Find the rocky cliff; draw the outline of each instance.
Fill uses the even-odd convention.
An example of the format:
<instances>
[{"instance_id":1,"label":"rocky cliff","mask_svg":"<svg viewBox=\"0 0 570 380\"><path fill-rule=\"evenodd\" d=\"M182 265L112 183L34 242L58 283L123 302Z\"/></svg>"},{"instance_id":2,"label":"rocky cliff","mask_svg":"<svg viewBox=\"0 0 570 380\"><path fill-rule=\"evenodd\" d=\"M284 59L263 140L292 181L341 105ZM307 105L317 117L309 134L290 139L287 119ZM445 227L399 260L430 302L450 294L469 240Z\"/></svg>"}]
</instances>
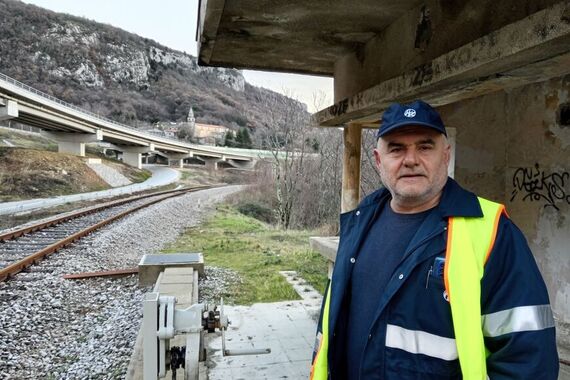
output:
<instances>
[{"instance_id":1,"label":"rocky cliff","mask_svg":"<svg viewBox=\"0 0 570 380\"><path fill-rule=\"evenodd\" d=\"M60 14L14 0L0 0L0 72L47 93L92 111L133 126L161 121L183 121L192 105L198 122L220 124L231 127L247 126L254 130L271 122L267 117L269 107L274 114L277 104L277 112L306 112L301 104L285 97L247 84L240 71L233 69L198 67L196 57L170 49L155 42L111 26L64 14ZM279 100L270 105L266 103L268 97Z\"/></svg>"}]
</instances>

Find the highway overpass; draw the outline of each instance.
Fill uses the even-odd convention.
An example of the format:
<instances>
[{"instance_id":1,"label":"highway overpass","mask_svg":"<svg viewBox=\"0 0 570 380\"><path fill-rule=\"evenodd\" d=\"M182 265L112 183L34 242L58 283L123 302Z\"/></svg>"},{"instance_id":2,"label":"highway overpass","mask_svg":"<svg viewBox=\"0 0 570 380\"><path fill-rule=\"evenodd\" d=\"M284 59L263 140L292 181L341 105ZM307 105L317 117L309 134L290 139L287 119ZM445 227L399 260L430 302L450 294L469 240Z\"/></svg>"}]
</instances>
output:
<instances>
[{"instance_id":1,"label":"highway overpass","mask_svg":"<svg viewBox=\"0 0 570 380\"><path fill-rule=\"evenodd\" d=\"M161 137L146 133L85 110L39 91L12 78L0 73L0 120L12 120L42 129L42 134L57 141L59 152L85 156L85 143L104 142L111 144L111 149L121 152L125 163L141 169L143 154L158 153L173 161L177 161L181 167L185 158L195 157L205 162L206 166L217 168L217 163L224 160L234 167L252 168L257 157L253 151L251 154L230 152L218 147L214 149L208 147L183 142L178 140Z\"/></svg>"}]
</instances>

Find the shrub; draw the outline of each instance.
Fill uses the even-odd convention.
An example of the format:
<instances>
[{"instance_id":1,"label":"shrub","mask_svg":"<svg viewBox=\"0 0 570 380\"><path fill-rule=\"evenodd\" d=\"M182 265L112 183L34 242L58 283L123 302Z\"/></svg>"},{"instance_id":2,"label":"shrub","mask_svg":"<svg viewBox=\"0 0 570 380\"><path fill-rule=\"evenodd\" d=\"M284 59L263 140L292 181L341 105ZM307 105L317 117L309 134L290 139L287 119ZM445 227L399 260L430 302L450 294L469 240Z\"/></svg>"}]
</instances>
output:
<instances>
[{"instance_id":1,"label":"shrub","mask_svg":"<svg viewBox=\"0 0 570 380\"><path fill-rule=\"evenodd\" d=\"M273 210L267 206L256 202L244 202L239 204L238 204L237 208L239 212L247 216L249 216L264 222L271 224L275 222L275 216Z\"/></svg>"}]
</instances>

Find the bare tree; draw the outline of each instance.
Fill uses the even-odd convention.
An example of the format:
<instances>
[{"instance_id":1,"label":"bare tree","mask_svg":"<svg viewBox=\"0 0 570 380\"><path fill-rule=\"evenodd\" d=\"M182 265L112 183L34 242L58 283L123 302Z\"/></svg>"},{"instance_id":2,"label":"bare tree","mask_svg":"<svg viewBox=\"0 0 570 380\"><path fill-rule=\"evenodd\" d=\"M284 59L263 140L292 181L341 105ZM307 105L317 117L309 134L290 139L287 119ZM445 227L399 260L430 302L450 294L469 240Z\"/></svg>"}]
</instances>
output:
<instances>
[{"instance_id":1,"label":"bare tree","mask_svg":"<svg viewBox=\"0 0 570 380\"><path fill-rule=\"evenodd\" d=\"M276 213L280 227L287 229L291 226L294 204L298 198L299 190L299 182L302 177L303 167L306 150L305 139L309 125L308 113L298 101L286 100L287 104L276 104L276 102L284 102L283 98L275 97L266 98L269 122L266 129L263 133L263 143L267 149L271 150L276 201ZM282 111L277 112L278 108Z\"/></svg>"}]
</instances>

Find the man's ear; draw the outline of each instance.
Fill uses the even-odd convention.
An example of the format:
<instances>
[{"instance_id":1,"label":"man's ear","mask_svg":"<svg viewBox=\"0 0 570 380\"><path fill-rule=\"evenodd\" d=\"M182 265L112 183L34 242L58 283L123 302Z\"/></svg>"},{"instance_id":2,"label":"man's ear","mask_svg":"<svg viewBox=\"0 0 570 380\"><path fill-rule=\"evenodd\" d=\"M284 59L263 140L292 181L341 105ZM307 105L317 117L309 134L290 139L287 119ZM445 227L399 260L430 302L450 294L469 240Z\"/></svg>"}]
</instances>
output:
<instances>
[{"instance_id":1,"label":"man's ear","mask_svg":"<svg viewBox=\"0 0 570 380\"><path fill-rule=\"evenodd\" d=\"M380 152L378 148L375 148L373 151L375 159L376 166L378 170L380 170L381 160L381 156Z\"/></svg>"},{"instance_id":2,"label":"man's ear","mask_svg":"<svg viewBox=\"0 0 570 380\"><path fill-rule=\"evenodd\" d=\"M444 146L445 161L446 165L449 165L450 160L451 156L451 143L450 145L447 141L446 144L445 148Z\"/></svg>"}]
</instances>

